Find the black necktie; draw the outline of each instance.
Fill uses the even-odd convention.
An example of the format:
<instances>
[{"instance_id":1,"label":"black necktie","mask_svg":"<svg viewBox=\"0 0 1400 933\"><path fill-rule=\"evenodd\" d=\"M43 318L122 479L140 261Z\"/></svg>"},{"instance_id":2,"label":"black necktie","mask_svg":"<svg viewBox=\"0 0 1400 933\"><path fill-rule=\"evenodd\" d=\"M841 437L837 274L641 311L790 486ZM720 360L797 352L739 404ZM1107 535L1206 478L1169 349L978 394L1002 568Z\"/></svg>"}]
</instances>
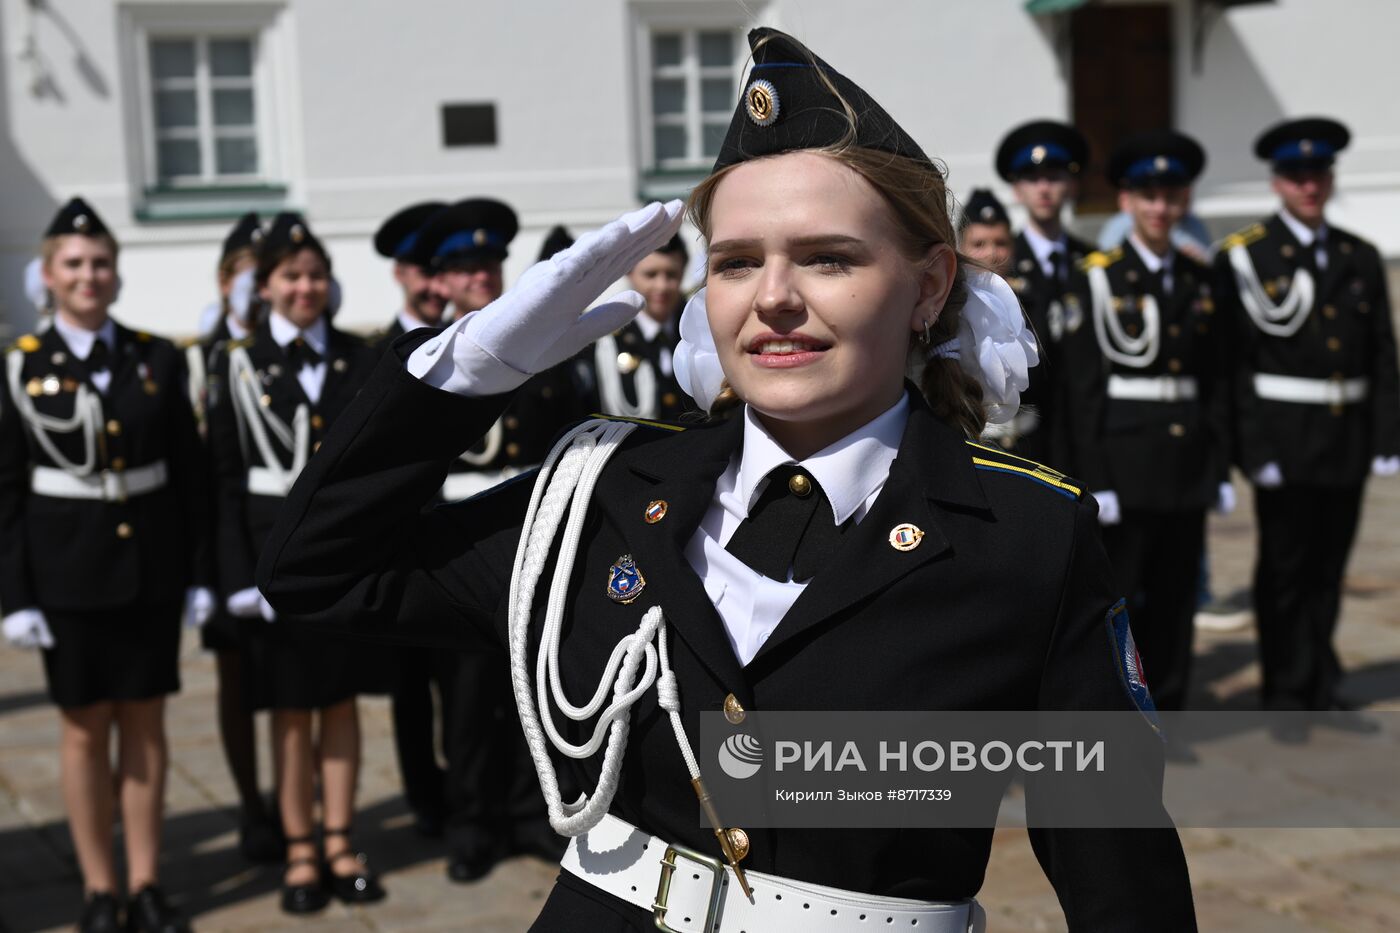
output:
<instances>
[{"instance_id":1,"label":"black necktie","mask_svg":"<svg viewBox=\"0 0 1400 933\"><path fill-rule=\"evenodd\" d=\"M314 366L322 361L322 356L303 338L299 336L285 346L285 350L288 358L296 370L305 365Z\"/></svg>"},{"instance_id":2,"label":"black necktie","mask_svg":"<svg viewBox=\"0 0 1400 933\"><path fill-rule=\"evenodd\" d=\"M93 374L109 368L109 348L106 342L100 338L96 338L86 359L81 362L89 377Z\"/></svg>"},{"instance_id":3,"label":"black necktie","mask_svg":"<svg viewBox=\"0 0 1400 933\"><path fill-rule=\"evenodd\" d=\"M1057 286L1061 286L1065 283L1066 275L1065 253L1058 249L1054 249L1049 255L1052 268L1052 278Z\"/></svg>"},{"instance_id":4,"label":"black necktie","mask_svg":"<svg viewBox=\"0 0 1400 933\"><path fill-rule=\"evenodd\" d=\"M725 549L758 573L781 582L789 581L789 568L794 581L808 581L824 568L836 554L848 522L839 526L835 524L831 505L820 485L805 471L793 465L775 468L768 476L767 485L745 521L735 531Z\"/></svg>"}]
</instances>

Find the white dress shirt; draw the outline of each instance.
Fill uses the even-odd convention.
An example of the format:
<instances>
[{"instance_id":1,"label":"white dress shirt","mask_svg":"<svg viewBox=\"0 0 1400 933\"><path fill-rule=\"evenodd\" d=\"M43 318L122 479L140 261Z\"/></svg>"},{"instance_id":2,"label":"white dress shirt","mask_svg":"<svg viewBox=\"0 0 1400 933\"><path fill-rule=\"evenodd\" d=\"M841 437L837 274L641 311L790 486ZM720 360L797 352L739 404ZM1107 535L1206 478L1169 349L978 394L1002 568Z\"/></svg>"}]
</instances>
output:
<instances>
[{"instance_id":1,"label":"white dress shirt","mask_svg":"<svg viewBox=\"0 0 1400 933\"><path fill-rule=\"evenodd\" d=\"M724 625L731 645L742 665L748 664L810 582L778 581L762 575L724 549L761 494L773 469L786 464L798 464L814 477L828 497L836 524L863 519L884 487L910 412L907 397L902 397L894 406L849 436L801 461L794 460L772 437L752 410L745 407L743 444L717 482L711 504L687 547L684 555L701 580Z\"/></svg>"},{"instance_id":2,"label":"white dress shirt","mask_svg":"<svg viewBox=\"0 0 1400 933\"><path fill-rule=\"evenodd\" d=\"M1056 274L1053 261L1053 257L1057 252L1061 258L1061 273L1068 272L1068 238L1062 233L1060 237L1054 240L1047 238L1029 224L1022 231L1043 273L1046 278L1055 278Z\"/></svg>"},{"instance_id":3,"label":"white dress shirt","mask_svg":"<svg viewBox=\"0 0 1400 933\"><path fill-rule=\"evenodd\" d=\"M662 330L664 325L658 322L645 313L640 313L634 320L644 339L649 343L654 342ZM672 375L672 355L669 347L662 347L660 355L660 370L663 375L668 376Z\"/></svg>"},{"instance_id":4,"label":"white dress shirt","mask_svg":"<svg viewBox=\"0 0 1400 933\"><path fill-rule=\"evenodd\" d=\"M1132 232L1127 239L1151 274L1155 274L1160 271L1165 270L1163 274L1163 291L1165 295L1170 295L1172 290L1173 282L1172 270L1175 250L1169 248L1165 256L1160 256L1143 244L1136 234Z\"/></svg>"},{"instance_id":5,"label":"white dress shirt","mask_svg":"<svg viewBox=\"0 0 1400 933\"><path fill-rule=\"evenodd\" d=\"M116 330L114 322L109 318L95 331L82 328L69 323L59 313L53 316L53 325L75 358L85 361L91 353L96 340L101 339L107 346L109 360L116 352ZM105 367L90 374L91 381L101 394L105 395L109 389L112 376L110 368Z\"/></svg>"},{"instance_id":6,"label":"white dress shirt","mask_svg":"<svg viewBox=\"0 0 1400 933\"><path fill-rule=\"evenodd\" d=\"M314 404L318 403L327 371L328 329L324 316L318 318L310 327L303 331L279 313L270 314L269 323L272 336L277 344L284 349L299 336L322 357L315 365L303 363L297 373L297 377L308 399Z\"/></svg>"},{"instance_id":7,"label":"white dress shirt","mask_svg":"<svg viewBox=\"0 0 1400 933\"><path fill-rule=\"evenodd\" d=\"M1320 271L1326 271L1328 263L1325 245L1328 229L1325 220L1315 231L1296 218L1285 208L1280 208L1279 214L1283 222L1304 249L1313 248L1317 266Z\"/></svg>"}]
</instances>

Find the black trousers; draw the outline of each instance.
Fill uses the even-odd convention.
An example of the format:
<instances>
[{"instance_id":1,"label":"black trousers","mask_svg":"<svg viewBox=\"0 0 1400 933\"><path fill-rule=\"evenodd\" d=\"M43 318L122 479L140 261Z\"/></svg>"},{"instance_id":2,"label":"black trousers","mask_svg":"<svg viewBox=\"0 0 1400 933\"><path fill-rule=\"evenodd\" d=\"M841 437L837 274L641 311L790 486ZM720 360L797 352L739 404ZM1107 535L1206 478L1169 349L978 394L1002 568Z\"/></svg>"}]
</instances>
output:
<instances>
[{"instance_id":1,"label":"black trousers","mask_svg":"<svg viewBox=\"0 0 1400 933\"><path fill-rule=\"evenodd\" d=\"M391 692L395 747L406 799L415 814L439 821L445 817L445 772L438 762L437 747L440 730L434 705L433 684L438 683L444 712L447 706L446 693L441 682L441 666L436 659L440 652L428 648L404 646L396 649L398 667Z\"/></svg>"},{"instance_id":2,"label":"black trousers","mask_svg":"<svg viewBox=\"0 0 1400 933\"><path fill-rule=\"evenodd\" d=\"M1205 510L1155 511L1124 509L1121 524L1104 528L1104 540L1121 594L1127 598L1131 630L1143 662L1145 679L1159 710L1180 710L1185 701L1192 658L1193 625L1204 545Z\"/></svg>"},{"instance_id":3,"label":"black trousers","mask_svg":"<svg viewBox=\"0 0 1400 933\"><path fill-rule=\"evenodd\" d=\"M1337 701L1336 691L1342 671L1332 643L1339 615L1343 577L1359 521L1363 485L1341 487L1297 486L1255 490L1258 537L1258 556L1253 586L1263 674L1263 705L1267 710L1327 709Z\"/></svg>"}]
</instances>

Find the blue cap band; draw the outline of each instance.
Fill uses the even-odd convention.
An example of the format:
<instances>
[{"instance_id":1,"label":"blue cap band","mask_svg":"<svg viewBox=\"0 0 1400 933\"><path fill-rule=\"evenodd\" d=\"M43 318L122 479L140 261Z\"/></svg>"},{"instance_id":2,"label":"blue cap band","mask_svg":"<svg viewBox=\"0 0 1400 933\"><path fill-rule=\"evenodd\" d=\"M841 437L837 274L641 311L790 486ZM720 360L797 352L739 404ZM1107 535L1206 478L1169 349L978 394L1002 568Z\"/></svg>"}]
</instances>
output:
<instances>
[{"instance_id":1,"label":"blue cap band","mask_svg":"<svg viewBox=\"0 0 1400 933\"><path fill-rule=\"evenodd\" d=\"M495 252L504 252L506 248L506 241L498 232L484 229L463 230L446 238L435 252L435 257L447 257L455 254L489 250Z\"/></svg>"},{"instance_id":2,"label":"blue cap band","mask_svg":"<svg viewBox=\"0 0 1400 933\"><path fill-rule=\"evenodd\" d=\"M1051 143L1038 143L1026 147L1019 151L1011 161L1010 170L1014 172L1028 168L1043 165L1056 165L1067 166L1075 161L1068 150L1058 145ZM1038 150L1040 158L1035 158Z\"/></svg>"},{"instance_id":3,"label":"blue cap band","mask_svg":"<svg viewBox=\"0 0 1400 933\"><path fill-rule=\"evenodd\" d=\"M1271 161L1275 163L1299 161L1323 161L1330 160L1335 156L1336 150L1332 144L1324 140L1306 139L1295 139L1288 141L1276 149L1271 156Z\"/></svg>"},{"instance_id":4,"label":"blue cap band","mask_svg":"<svg viewBox=\"0 0 1400 933\"><path fill-rule=\"evenodd\" d=\"M1169 156L1151 156L1139 160L1131 164L1124 173L1124 178L1130 182L1148 181L1160 178L1177 177L1187 179L1191 176L1185 164L1179 159Z\"/></svg>"},{"instance_id":5,"label":"blue cap band","mask_svg":"<svg viewBox=\"0 0 1400 933\"><path fill-rule=\"evenodd\" d=\"M420 230L415 230L402 239L394 251L394 255L396 259L402 259L409 255L419 239Z\"/></svg>"}]
</instances>

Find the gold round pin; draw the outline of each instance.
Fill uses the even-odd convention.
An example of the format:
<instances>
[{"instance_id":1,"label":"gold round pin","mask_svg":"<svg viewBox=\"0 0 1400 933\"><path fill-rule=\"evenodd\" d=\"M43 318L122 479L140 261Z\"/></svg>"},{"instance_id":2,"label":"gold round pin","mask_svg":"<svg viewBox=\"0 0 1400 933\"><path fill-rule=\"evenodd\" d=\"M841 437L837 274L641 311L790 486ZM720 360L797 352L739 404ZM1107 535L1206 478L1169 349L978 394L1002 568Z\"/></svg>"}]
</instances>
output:
<instances>
[{"instance_id":1,"label":"gold round pin","mask_svg":"<svg viewBox=\"0 0 1400 933\"><path fill-rule=\"evenodd\" d=\"M788 482L789 491L793 494L799 497L806 497L812 492L812 483L806 475L798 473L793 475Z\"/></svg>"},{"instance_id":2,"label":"gold round pin","mask_svg":"<svg viewBox=\"0 0 1400 933\"><path fill-rule=\"evenodd\" d=\"M925 534L921 529L911 523L901 523L893 528L889 534L889 542L894 549L901 551L911 551L919 546Z\"/></svg>"},{"instance_id":3,"label":"gold round pin","mask_svg":"<svg viewBox=\"0 0 1400 933\"><path fill-rule=\"evenodd\" d=\"M649 524L654 524L662 520L665 516L668 508L668 503L664 500L654 500L649 503L644 511L644 520Z\"/></svg>"},{"instance_id":4,"label":"gold round pin","mask_svg":"<svg viewBox=\"0 0 1400 933\"><path fill-rule=\"evenodd\" d=\"M640 366L640 359L637 355L627 352L620 352L617 357L617 367L619 372L624 375L633 373Z\"/></svg>"},{"instance_id":5,"label":"gold round pin","mask_svg":"<svg viewBox=\"0 0 1400 933\"><path fill-rule=\"evenodd\" d=\"M765 127L772 125L776 120L780 111L780 103L776 88L767 80L759 79L751 82L745 93L745 101L746 111L750 119L757 125Z\"/></svg>"}]
</instances>

